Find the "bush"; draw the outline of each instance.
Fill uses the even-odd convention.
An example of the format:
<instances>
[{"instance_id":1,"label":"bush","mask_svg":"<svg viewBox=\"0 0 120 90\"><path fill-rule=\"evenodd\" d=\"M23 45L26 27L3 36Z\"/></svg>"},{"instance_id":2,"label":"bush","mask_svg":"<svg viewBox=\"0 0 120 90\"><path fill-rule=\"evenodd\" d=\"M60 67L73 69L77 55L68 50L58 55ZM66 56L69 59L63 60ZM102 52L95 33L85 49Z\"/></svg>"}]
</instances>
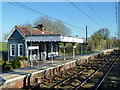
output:
<instances>
[{"instance_id":1,"label":"bush","mask_svg":"<svg viewBox=\"0 0 120 90\"><path fill-rule=\"evenodd\" d=\"M27 60L29 59L25 56L23 56L23 60L29 61Z\"/></svg>"},{"instance_id":2,"label":"bush","mask_svg":"<svg viewBox=\"0 0 120 90\"><path fill-rule=\"evenodd\" d=\"M19 57L19 60L23 60L21 61L26 60L27 62L28 58L25 56L21 57Z\"/></svg>"},{"instance_id":3,"label":"bush","mask_svg":"<svg viewBox=\"0 0 120 90\"><path fill-rule=\"evenodd\" d=\"M2 61L2 71L5 71L6 69L5 70L6 62L7 61Z\"/></svg>"},{"instance_id":4,"label":"bush","mask_svg":"<svg viewBox=\"0 0 120 90\"><path fill-rule=\"evenodd\" d=\"M7 70L12 70L14 68L10 65L6 65L5 68L5 70L9 71Z\"/></svg>"},{"instance_id":5,"label":"bush","mask_svg":"<svg viewBox=\"0 0 120 90\"><path fill-rule=\"evenodd\" d=\"M19 57L19 60L23 60L23 57Z\"/></svg>"},{"instance_id":6,"label":"bush","mask_svg":"<svg viewBox=\"0 0 120 90\"><path fill-rule=\"evenodd\" d=\"M7 70L12 70L13 68L11 64L12 63L10 63L6 61L2 61L2 71L7 71L5 70L9 71Z\"/></svg>"},{"instance_id":7,"label":"bush","mask_svg":"<svg viewBox=\"0 0 120 90\"><path fill-rule=\"evenodd\" d=\"M18 57L15 57L13 60L12 65L14 69L21 67L20 66L20 61Z\"/></svg>"},{"instance_id":8,"label":"bush","mask_svg":"<svg viewBox=\"0 0 120 90\"><path fill-rule=\"evenodd\" d=\"M3 65L5 61L3 59L0 63L0 65Z\"/></svg>"}]
</instances>

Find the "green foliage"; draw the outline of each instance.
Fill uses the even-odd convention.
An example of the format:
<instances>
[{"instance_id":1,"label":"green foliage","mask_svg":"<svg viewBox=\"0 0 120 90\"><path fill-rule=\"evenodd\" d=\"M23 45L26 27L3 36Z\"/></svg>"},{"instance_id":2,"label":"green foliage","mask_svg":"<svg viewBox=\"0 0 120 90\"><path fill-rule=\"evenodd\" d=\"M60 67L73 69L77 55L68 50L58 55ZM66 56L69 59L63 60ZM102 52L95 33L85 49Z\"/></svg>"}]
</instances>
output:
<instances>
[{"instance_id":1,"label":"green foliage","mask_svg":"<svg viewBox=\"0 0 120 90\"><path fill-rule=\"evenodd\" d=\"M25 56L23 56L23 60L29 61L27 60L29 59Z\"/></svg>"},{"instance_id":2,"label":"green foliage","mask_svg":"<svg viewBox=\"0 0 120 90\"><path fill-rule=\"evenodd\" d=\"M116 37L112 37L111 39L113 42L112 47L115 47L115 49L118 45L119 47L120 45L118 42L119 42Z\"/></svg>"},{"instance_id":3,"label":"green foliage","mask_svg":"<svg viewBox=\"0 0 120 90\"><path fill-rule=\"evenodd\" d=\"M88 47L89 51L99 50L103 50L107 48L107 49L111 47L109 46L112 46L113 42L112 41L109 37L110 33L108 29L104 28L100 29L92 35L90 39L88 41Z\"/></svg>"},{"instance_id":4,"label":"green foliage","mask_svg":"<svg viewBox=\"0 0 120 90\"><path fill-rule=\"evenodd\" d=\"M7 52L7 42L0 42L0 51L3 52Z\"/></svg>"},{"instance_id":5,"label":"green foliage","mask_svg":"<svg viewBox=\"0 0 120 90\"><path fill-rule=\"evenodd\" d=\"M14 69L21 67L20 66L20 61L18 57L15 57L13 60L12 65Z\"/></svg>"},{"instance_id":6,"label":"green foliage","mask_svg":"<svg viewBox=\"0 0 120 90\"><path fill-rule=\"evenodd\" d=\"M5 71L6 69L8 71L13 69L12 65L6 65L5 67Z\"/></svg>"},{"instance_id":7,"label":"green foliage","mask_svg":"<svg viewBox=\"0 0 120 90\"><path fill-rule=\"evenodd\" d=\"M21 61L26 60L27 62L28 58L25 56L21 57L23 56L19 57L19 60L23 60Z\"/></svg>"},{"instance_id":8,"label":"green foliage","mask_svg":"<svg viewBox=\"0 0 120 90\"><path fill-rule=\"evenodd\" d=\"M73 47L72 43L66 43L65 53L68 54L73 54ZM80 46L81 48L80 44L77 44L76 42L75 46L78 47L74 49L76 55L78 52L78 55L80 50L81 50ZM60 48L59 50L61 51L58 53L63 55L64 54L64 50L63 52L64 48ZM61 44L60 47L63 47L65 45Z\"/></svg>"},{"instance_id":9,"label":"green foliage","mask_svg":"<svg viewBox=\"0 0 120 90\"><path fill-rule=\"evenodd\" d=\"M6 61L2 61L2 71L8 71L13 69L12 64Z\"/></svg>"},{"instance_id":10,"label":"green foliage","mask_svg":"<svg viewBox=\"0 0 120 90\"><path fill-rule=\"evenodd\" d=\"M73 47L71 43L67 43L66 46L66 53L67 53L71 54L69 53L73 52Z\"/></svg>"},{"instance_id":11,"label":"green foliage","mask_svg":"<svg viewBox=\"0 0 120 90\"><path fill-rule=\"evenodd\" d=\"M99 29L96 33L95 31L94 35L98 35L99 36L103 39L106 40L108 38L109 38L110 33L108 29L106 28L101 28L103 29Z\"/></svg>"},{"instance_id":12,"label":"green foliage","mask_svg":"<svg viewBox=\"0 0 120 90\"><path fill-rule=\"evenodd\" d=\"M2 61L2 71L5 71L6 69L5 70L6 62L4 61Z\"/></svg>"},{"instance_id":13,"label":"green foliage","mask_svg":"<svg viewBox=\"0 0 120 90\"><path fill-rule=\"evenodd\" d=\"M21 56L20 55L19 60L23 60L23 57Z\"/></svg>"},{"instance_id":14,"label":"green foliage","mask_svg":"<svg viewBox=\"0 0 120 90\"><path fill-rule=\"evenodd\" d=\"M2 65L6 62L3 60L2 61L0 64L1 65Z\"/></svg>"}]
</instances>

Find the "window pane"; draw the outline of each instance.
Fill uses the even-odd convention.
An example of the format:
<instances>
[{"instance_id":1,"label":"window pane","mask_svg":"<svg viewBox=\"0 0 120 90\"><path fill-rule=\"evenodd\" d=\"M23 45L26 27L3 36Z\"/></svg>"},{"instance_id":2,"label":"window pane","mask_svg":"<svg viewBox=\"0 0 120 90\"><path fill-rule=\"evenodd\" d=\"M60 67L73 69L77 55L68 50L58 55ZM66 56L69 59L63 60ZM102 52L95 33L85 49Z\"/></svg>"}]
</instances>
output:
<instances>
[{"instance_id":1,"label":"window pane","mask_svg":"<svg viewBox=\"0 0 120 90\"><path fill-rule=\"evenodd\" d=\"M21 57L23 54L23 45L19 45L19 53Z\"/></svg>"},{"instance_id":2,"label":"window pane","mask_svg":"<svg viewBox=\"0 0 120 90\"><path fill-rule=\"evenodd\" d=\"M11 55L14 56L15 54L15 45L11 45Z\"/></svg>"},{"instance_id":3,"label":"window pane","mask_svg":"<svg viewBox=\"0 0 120 90\"><path fill-rule=\"evenodd\" d=\"M20 55L22 55L22 51L20 51Z\"/></svg>"},{"instance_id":4,"label":"window pane","mask_svg":"<svg viewBox=\"0 0 120 90\"><path fill-rule=\"evenodd\" d=\"M14 55L15 54L13 49L12 51L12 55Z\"/></svg>"}]
</instances>

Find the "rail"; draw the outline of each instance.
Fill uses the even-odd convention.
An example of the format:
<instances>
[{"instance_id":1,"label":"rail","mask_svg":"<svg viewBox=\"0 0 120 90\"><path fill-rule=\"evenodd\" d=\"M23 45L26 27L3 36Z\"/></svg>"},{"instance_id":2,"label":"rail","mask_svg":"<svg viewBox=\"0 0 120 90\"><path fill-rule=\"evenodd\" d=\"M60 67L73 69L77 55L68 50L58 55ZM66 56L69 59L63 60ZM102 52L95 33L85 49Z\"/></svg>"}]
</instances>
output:
<instances>
[{"instance_id":1,"label":"rail","mask_svg":"<svg viewBox=\"0 0 120 90\"><path fill-rule=\"evenodd\" d=\"M94 72L86 79L81 83L74 87L76 88L74 88L75 90L80 87L84 84L92 77L103 67L112 59L116 56L115 55L111 58L98 69Z\"/></svg>"},{"instance_id":2,"label":"rail","mask_svg":"<svg viewBox=\"0 0 120 90\"><path fill-rule=\"evenodd\" d=\"M118 57L111 66L103 78L97 86L95 90L97 90L101 85L104 80L111 70L118 59Z\"/></svg>"}]
</instances>

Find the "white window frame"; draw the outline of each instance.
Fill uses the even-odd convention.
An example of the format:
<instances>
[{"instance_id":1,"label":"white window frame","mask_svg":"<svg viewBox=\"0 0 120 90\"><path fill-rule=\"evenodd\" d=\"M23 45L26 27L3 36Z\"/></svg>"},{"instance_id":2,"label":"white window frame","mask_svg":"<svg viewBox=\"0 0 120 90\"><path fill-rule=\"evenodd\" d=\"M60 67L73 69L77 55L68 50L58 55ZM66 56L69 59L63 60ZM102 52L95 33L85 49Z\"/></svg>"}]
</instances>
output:
<instances>
[{"instance_id":1,"label":"white window frame","mask_svg":"<svg viewBox=\"0 0 120 90\"><path fill-rule=\"evenodd\" d=\"M23 56L23 44L18 44L18 56ZM22 45L22 55L20 55L20 45Z\"/></svg>"},{"instance_id":2,"label":"white window frame","mask_svg":"<svg viewBox=\"0 0 120 90\"><path fill-rule=\"evenodd\" d=\"M14 44L10 44L10 56L15 56L16 54L16 45ZM14 51L14 55L12 55L12 45L14 45L15 46Z\"/></svg>"}]
</instances>

